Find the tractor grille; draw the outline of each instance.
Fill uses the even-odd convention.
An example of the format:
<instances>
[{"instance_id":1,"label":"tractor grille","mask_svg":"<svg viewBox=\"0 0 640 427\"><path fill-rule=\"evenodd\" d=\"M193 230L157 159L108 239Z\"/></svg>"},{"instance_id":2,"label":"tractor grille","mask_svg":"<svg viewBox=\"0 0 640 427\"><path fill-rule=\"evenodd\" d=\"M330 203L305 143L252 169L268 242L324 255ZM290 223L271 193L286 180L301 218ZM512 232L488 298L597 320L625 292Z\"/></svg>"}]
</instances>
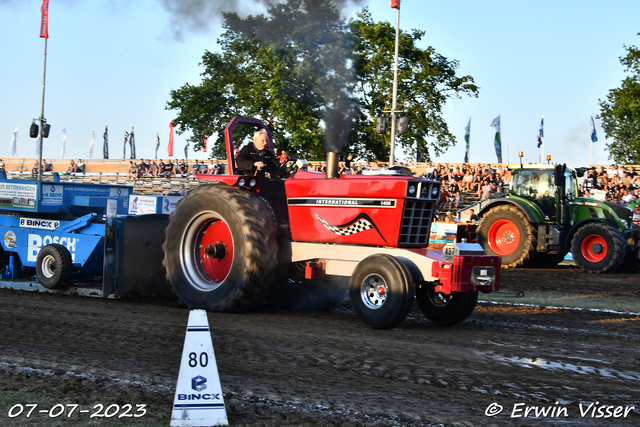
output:
<instances>
[{"instance_id":1,"label":"tractor grille","mask_svg":"<svg viewBox=\"0 0 640 427\"><path fill-rule=\"evenodd\" d=\"M431 222L434 214L435 204L435 200L431 200L411 199L407 198L405 202L399 238L399 246L405 245L418 246L426 246L428 245Z\"/></svg>"}]
</instances>

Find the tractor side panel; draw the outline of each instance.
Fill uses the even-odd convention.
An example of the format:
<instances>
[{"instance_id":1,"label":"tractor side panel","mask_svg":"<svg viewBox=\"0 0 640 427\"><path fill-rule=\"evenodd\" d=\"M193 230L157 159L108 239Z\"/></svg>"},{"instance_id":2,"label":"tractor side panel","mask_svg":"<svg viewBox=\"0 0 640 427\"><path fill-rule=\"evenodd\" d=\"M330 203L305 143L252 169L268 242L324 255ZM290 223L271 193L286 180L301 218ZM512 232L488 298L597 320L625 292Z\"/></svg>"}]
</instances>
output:
<instances>
[{"instance_id":1,"label":"tractor side panel","mask_svg":"<svg viewBox=\"0 0 640 427\"><path fill-rule=\"evenodd\" d=\"M368 179L346 177L335 179L327 179L321 174L318 179L290 179L285 183L292 237L293 241L372 245L381 246L398 246L401 219L405 201L406 179Z\"/></svg>"},{"instance_id":2,"label":"tractor side panel","mask_svg":"<svg viewBox=\"0 0 640 427\"><path fill-rule=\"evenodd\" d=\"M613 205L618 211L614 210L607 202L586 198L578 198L570 202L570 219L575 224L590 220L603 221L610 223L622 231L626 229L627 225L623 224L619 219L624 219L629 225L632 221L632 213L630 209L620 205Z\"/></svg>"}]
</instances>

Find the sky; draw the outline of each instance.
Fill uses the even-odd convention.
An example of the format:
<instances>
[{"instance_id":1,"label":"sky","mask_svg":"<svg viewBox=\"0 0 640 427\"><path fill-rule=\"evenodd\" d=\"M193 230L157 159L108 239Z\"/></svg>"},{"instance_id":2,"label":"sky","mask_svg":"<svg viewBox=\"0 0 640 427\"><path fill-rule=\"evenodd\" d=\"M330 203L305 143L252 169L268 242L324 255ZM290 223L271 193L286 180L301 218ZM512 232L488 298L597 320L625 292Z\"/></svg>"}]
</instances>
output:
<instances>
[{"instance_id":1,"label":"sky","mask_svg":"<svg viewBox=\"0 0 640 427\"><path fill-rule=\"evenodd\" d=\"M518 163L518 151L524 151L524 162L536 162L550 154L553 161L576 166L613 163L606 148L606 139L599 119L595 119L598 142L590 144L590 117L600 113L598 99L605 99L610 89L619 87L625 74L618 57L626 55L625 45L640 45L640 8L635 0L616 0L608 3L592 0L574 0L526 2L500 0L484 2L465 0L456 2L425 0L401 0L400 28L406 32L416 28L425 32L419 47L433 46L437 52L459 63L458 74L472 76L479 88L479 96L449 100L442 114L458 143L434 162L463 162L465 149L464 138L466 124L471 120L469 162L496 163L491 122L500 115L503 162ZM164 109L172 91L187 83L197 85L201 80L199 63L205 50L218 51L217 39L223 33L219 9L235 7L241 15L264 13L266 0L134 0L49 0L49 37L47 45L44 116L51 127L49 138L44 140L43 157L47 159L61 158L63 135L62 128L66 128L66 158L88 158L93 127L96 135L92 157L101 159L104 128L109 125L109 158L123 158L124 133L135 127L137 157L155 158L156 133L160 136L159 158L166 158L170 123L176 112ZM29 125L41 115L45 39L39 37L41 0L0 0L0 136L0 159L9 157L14 131L18 128L18 157L35 158L35 139L29 138ZM389 0L344 0L343 15L349 18L368 5L374 20L396 23L396 9L391 9ZM174 158L183 158L187 135L174 135ZM544 114L544 153L537 146L537 133ZM210 154L189 150L188 158L206 159ZM409 155L396 152L397 161L413 161ZM205 6L202 10L191 8L191 4Z\"/></svg>"}]
</instances>

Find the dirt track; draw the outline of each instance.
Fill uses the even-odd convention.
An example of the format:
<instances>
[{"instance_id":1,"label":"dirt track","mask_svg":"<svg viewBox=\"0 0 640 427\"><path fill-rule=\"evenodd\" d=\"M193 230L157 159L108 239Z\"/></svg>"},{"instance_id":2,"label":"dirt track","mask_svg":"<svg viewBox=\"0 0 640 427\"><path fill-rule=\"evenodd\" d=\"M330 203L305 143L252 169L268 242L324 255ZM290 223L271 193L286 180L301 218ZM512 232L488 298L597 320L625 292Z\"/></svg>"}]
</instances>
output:
<instances>
[{"instance_id":1,"label":"dirt track","mask_svg":"<svg viewBox=\"0 0 640 427\"><path fill-rule=\"evenodd\" d=\"M597 312L481 304L467 321L453 328L431 325L415 307L407 320L393 330L372 330L361 324L347 306L327 312L285 312L266 309L243 315L208 314L230 424L338 426L393 425L640 425L640 410L632 408L626 417L599 419L597 411L580 416L590 403L640 408L640 355L638 341L640 316ZM148 404L148 415L135 421L154 425L168 425L188 315L188 311L172 304L142 303L0 290L0 392L9 393L16 391L40 393L39 401L22 403L57 404ZM575 293L604 288L636 297L640 294L640 275L593 276L574 270L543 271L520 271L503 273L506 290L528 286L544 289L562 288ZM44 415L8 419L8 407L0 407L0 425L55 425ZM534 420L535 409L524 418L526 408L549 409L548 415ZM496 404L504 408L501 414L488 418L484 412L496 409Z\"/></svg>"}]
</instances>

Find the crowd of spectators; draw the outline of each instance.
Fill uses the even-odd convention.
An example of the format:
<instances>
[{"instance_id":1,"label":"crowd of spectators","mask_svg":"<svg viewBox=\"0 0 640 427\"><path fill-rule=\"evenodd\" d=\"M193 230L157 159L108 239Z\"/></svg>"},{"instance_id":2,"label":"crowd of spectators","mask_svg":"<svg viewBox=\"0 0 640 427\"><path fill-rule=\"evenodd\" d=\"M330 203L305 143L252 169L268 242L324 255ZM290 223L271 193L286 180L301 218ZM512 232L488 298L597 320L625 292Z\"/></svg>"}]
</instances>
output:
<instances>
[{"instance_id":1,"label":"crowd of spectators","mask_svg":"<svg viewBox=\"0 0 640 427\"><path fill-rule=\"evenodd\" d=\"M506 167L477 164L478 165L465 164L453 167L448 164L438 164L428 163L424 171L421 175L426 178L441 181L442 185L441 196L435 208L440 211L454 211L469 203L469 199L484 200L503 191L503 186L510 181L510 172Z\"/></svg>"},{"instance_id":2,"label":"crowd of spectators","mask_svg":"<svg viewBox=\"0 0 640 427\"><path fill-rule=\"evenodd\" d=\"M606 200L613 201L633 209L638 203L638 198L640 195L640 168L635 168L627 166L620 166L612 165L607 168L599 167L593 167L588 170L583 185L579 188L580 194L589 195L592 190L600 190L605 192Z\"/></svg>"},{"instance_id":3,"label":"crowd of spectators","mask_svg":"<svg viewBox=\"0 0 640 427\"><path fill-rule=\"evenodd\" d=\"M32 169L32 173L33 175L37 175L38 173L38 169L40 169L40 173L53 171L53 167L52 163L47 162L46 159L42 159L42 163L40 165L37 160L36 160Z\"/></svg>"},{"instance_id":4,"label":"crowd of spectators","mask_svg":"<svg viewBox=\"0 0 640 427\"><path fill-rule=\"evenodd\" d=\"M605 199L625 206L633 210L633 222L640 226L640 203L638 199L640 196L640 168L636 168L629 166L610 165L608 168L598 167L592 167L586 172L586 176L584 182L579 188L580 194L587 197L591 196L594 190L603 191Z\"/></svg>"},{"instance_id":5,"label":"crowd of spectators","mask_svg":"<svg viewBox=\"0 0 640 427\"><path fill-rule=\"evenodd\" d=\"M354 163L352 155L348 155L344 162L339 162L338 167L338 174L361 174L364 167L360 164ZM321 172L326 174L326 162L322 161L317 164L318 165L310 164L308 166L308 170Z\"/></svg>"},{"instance_id":6,"label":"crowd of spectators","mask_svg":"<svg viewBox=\"0 0 640 427\"><path fill-rule=\"evenodd\" d=\"M146 161L140 158L139 162L131 159L128 174L130 178L156 177L162 177L185 176L200 174L220 174L224 173L224 167L215 159L210 160L207 165L203 160L195 161L190 167L187 161L183 160L172 162L172 159L162 160L152 160Z\"/></svg>"}]
</instances>

